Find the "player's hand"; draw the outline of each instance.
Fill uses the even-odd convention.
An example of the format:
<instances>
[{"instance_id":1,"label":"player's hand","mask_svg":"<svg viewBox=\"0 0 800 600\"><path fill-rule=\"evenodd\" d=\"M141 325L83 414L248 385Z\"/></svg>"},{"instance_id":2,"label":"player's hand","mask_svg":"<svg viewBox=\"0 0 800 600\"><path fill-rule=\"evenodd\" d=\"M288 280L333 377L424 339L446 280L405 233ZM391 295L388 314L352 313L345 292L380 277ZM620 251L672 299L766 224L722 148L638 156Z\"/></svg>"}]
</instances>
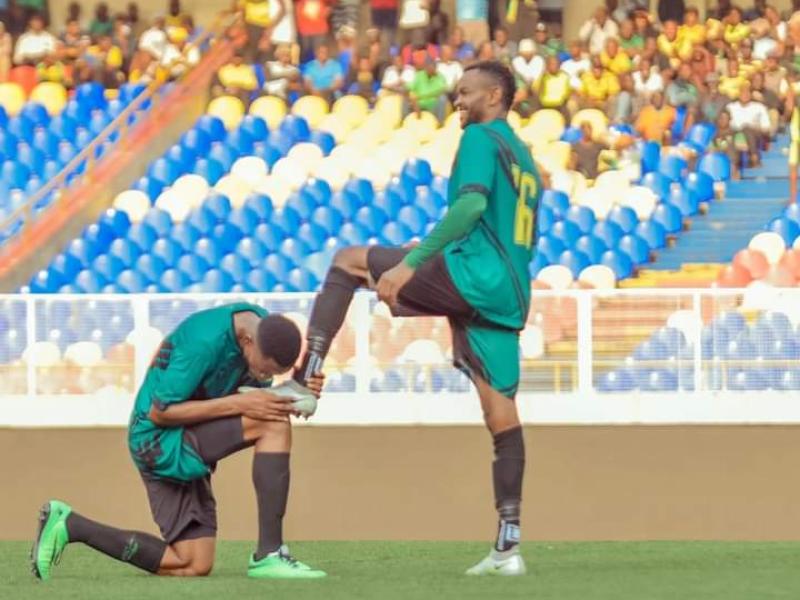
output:
<instances>
[{"instance_id":1,"label":"player's hand","mask_svg":"<svg viewBox=\"0 0 800 600\"><path fill-rule=\"evenodd\" d=\"M376 289L379 300L385 302L390 308L395 306L398 302L398 296L401 290L414 275L414 270L403 262L400 263L384 273L380 278L377 283Z\"/></svg>"},{"instance_id":2,"label":"player's hand","mask_svg":"<svg viewBox=\"0 0 800 600\"><path fill-rule=\"evenodd\" d=\"M315 396L319 399L321 395L321 392L324 386L325 375L322 372L314 374L306 383L306 387L313 392Z\"/></svg>"},{"instance_id":3,"label":"player's hand","mask_svg":"<svg viewBox=\"0 0 800 600\"><path fill-rule=\"evenodd\" d=\"M298 412L293 408L292 399L278 396L265 390L255 390L241 394L240 403L241 414L246 417L259 420L288 422L290 415L298 416Z\"/></svg>"}]
</instances>

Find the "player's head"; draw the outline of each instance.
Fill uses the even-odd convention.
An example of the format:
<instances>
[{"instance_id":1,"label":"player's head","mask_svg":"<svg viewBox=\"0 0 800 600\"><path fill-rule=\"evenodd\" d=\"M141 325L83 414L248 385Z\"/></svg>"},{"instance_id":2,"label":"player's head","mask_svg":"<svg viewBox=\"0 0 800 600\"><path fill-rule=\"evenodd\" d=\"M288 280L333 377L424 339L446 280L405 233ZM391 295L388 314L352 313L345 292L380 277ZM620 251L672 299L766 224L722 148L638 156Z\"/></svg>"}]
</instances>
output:
<instances>
[{"instance_id":1,"label":"player's head","mask_svg":"<svg viewBox=\"0 0 800 600\"><path fill-rule=\"evenodd\" d=\"M460 112L462 128L474 123L488 122L498 118L504 118L513 104L516 91L516 81L510 70L499 61L480 61L466 68L463 76L459 82L456 92L455 107Z\"/></svg>"},{"instance_id":2,"label":"player's head","mask_svg":"<svg viewBox=\"0 0 800 600\"><path fill-rule=\"evenodd\" d=\"M269 315L259 321L253 335L246 335L240 340L241 347L251 375L260 380L265 380L277 375L288 372L295 364L301 349L301 335L297 326L290 320L280 315Z\"/></svg>"}]
</instances>

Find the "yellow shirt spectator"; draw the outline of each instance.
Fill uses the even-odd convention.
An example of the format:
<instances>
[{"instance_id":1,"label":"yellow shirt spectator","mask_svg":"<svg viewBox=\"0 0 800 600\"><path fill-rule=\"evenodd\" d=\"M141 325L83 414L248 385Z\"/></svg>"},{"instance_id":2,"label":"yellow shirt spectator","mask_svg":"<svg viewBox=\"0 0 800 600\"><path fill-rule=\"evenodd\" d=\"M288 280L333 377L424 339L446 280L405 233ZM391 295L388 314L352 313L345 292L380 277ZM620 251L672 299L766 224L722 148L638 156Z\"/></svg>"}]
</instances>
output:
<instances>
[{"instance_id":1,"label":"yellow shirt spectator","mask_svg":"<svg viewBox=\"0 0 800 600\"><path fill-rule=\"evenodd\" d=\"M270 5L269 0L242 0L239 6L244 9L245 23L265 28L271 26Z\"/></svg>"},{"instance_id":2,"label":"yellow shirt spectator","mask_svg":"<svg viewBox=\"0 0 800 600\"><path fill-rule=\"evenodd\" d=\"M87 51L89 55L100 61L104 61L104 65L109 68L120 68L123 63L123 55L121 49L117 46L114 45L105 50L99 45L94 45L89 47Z\"/></svg>"},{"instance_id":3,"label":"yellow shirt spectator","mask_svg":"<svg viewBox=\"0 0 800 600\"><path fill-rule=\"evenodd\" d=\"M554 74L547 72L544 73L541 78L534 83L534 89L537 93L542 107L547 108L559 108L566 104L571 94L572 90L570 78L568 74L563 71L559 71Z\"/></svg>"},{"instance_id":4,"label":"yellow shirt spectator","mask_svg":"<svg viewBox=\"0 0 800 600\"><path fill-rule=\"evenodd\" d=\"M606 70L597 78L592 70L583 74L581 78L582 84L582 95L586 98L597 101L604 101L619 92L620 88L618 79L616 75Z\"/></svg>"},{"instance_id":5,"label":"yellow shirt spectator","mask_svg":"<svg viewBox=\"0 0 800 600\"><path fill-rule=\"evenodd\" d=\"M246 64L235 65L233 64L227 64L218 71L218 78L221 84L226 88L234 88L249 91L253 91L258 88L258 84L254 70L252 65Z\"/></svg>"},{"instance_id":6,"label":"yellow shirt spectator","mask_svg":"<svg viewBox=\"0 0 800 600\"><path fill-rule=\"evenodd\" d=\"M723 38L724 38L725 42L733 46L737 46L744 40L750 36L750 26L744 23L739 23L735 25L729 24L725 26Z\"/></svg>"},{"instance_id":7,"label":"yellow shirt spectator","mask_svg":"<svg viewBox=\"0 0 800 600\"><path fill-rule=\"evenodd\" d=\"M761 61L755 60L745 62L742 58L739 63L739 69L742 75L748 79L752 77L756 72L762 71L763 65Z\"/></svg>"},{"instance_id":8,"label":"yellow shirt spectator","mask_svg":"<svg viewBox=\"0 0 800 600\"><path fill-rule=\"evenodd\" d=\"M725 75L720 78L718 84L719 92L727 96L732 99L738 99L741 88L749 82L744 75L740 74L735 76Z\"/></svg>"},{"instance_id":9,"label":"yellow shirt spectator","mask_svg":"<svg viewBox=\"0 0 800 600\"><path fill-rule=\"evenodd\" d=\"M602 64L607 70L616 75L620 75L631 71L633 67L631 59L627 53L620 51L619 50L613 58L605 51L601 54L600 59Z\"/></svg>"},{"instance_id":10,"label":"yellow shirt spectator","mask_svg":"<svg viewBox=\"0 0 800 600\"><path fill-rule=\"evenodd\" d=\"M688 44L695 45L704 44L706 40L706 27L700 23L692 25L681 25L679 28L678 38Z\"/></svg>"}]
</instances>

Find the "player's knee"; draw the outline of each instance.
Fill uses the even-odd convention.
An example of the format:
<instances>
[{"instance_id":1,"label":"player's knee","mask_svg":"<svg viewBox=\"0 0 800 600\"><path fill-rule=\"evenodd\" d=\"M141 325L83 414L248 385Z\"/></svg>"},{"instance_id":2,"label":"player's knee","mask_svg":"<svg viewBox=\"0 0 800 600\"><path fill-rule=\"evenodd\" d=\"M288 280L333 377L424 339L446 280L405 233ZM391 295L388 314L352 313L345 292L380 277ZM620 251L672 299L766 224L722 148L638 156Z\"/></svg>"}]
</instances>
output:
<instances>
[{"instance_id":1,"label":"player's knee","mask_svg":"<svg viewBox=\"0 0 800 600\"><path fill-rule=\"evenodd\" d=\"M291 439L291 425L289 422L275 421L264 421L260 429L260 437L275 441L281 441L290 443Z\"/></svg>"},{"instance_id":2,"label":"player's knee","mask_svg":"<svg viewBox=\"0 0 800 600\"><path fill-rule=\"evenodd\" d=\"M353 247L338 249L333 258L332 265L348 272L351 272L358 267L357 260L359 255L358 248Z\"/></svg>"},{"instance_id":3,"label":"player's knee","mask_svg":"<svg viewBox=\"0 0 800 600\"><path fill-rule=\"evenodd\" d=\"M207 560L196 560L191 564L186 569L190 576L197 577L204 577L209 575L213 569L213 561Z\"/></svg>"}]
</instances>

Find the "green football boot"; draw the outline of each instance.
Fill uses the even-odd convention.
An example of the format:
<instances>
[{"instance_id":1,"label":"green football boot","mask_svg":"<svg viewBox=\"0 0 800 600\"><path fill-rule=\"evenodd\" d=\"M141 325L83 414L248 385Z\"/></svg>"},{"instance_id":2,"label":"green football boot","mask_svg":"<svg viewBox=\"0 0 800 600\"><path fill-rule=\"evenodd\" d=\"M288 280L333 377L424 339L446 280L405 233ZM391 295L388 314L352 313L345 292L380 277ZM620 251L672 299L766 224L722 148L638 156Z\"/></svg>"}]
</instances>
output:
<instances>
[{"instance_id":1,"label":"green football boot","mask_svg":"<svg viewBox=\"0 0 800 600\"><path fill-rule=\"evenodd\" d=\"M68 504L55 500L51 500L43 505L39 513L37 534L30 555L32 571L35 576L44 581L50 579L52 566L59 562L64 549L69 540L66 525L66 520L72 509Z\"/></svg>"},{"instance_id":2,"label":"green football boot","mask_svg":"<svg viewBox=\"0 0 800 600\"><path fill-rule=\"evenodd\" d=\"M326 577L326 572L314 569L307 565L292 558L285 544L276 551L257 561L251 554L247 573L248 577L264 579L314 579Z\"/></svg>"}]
</instances>

